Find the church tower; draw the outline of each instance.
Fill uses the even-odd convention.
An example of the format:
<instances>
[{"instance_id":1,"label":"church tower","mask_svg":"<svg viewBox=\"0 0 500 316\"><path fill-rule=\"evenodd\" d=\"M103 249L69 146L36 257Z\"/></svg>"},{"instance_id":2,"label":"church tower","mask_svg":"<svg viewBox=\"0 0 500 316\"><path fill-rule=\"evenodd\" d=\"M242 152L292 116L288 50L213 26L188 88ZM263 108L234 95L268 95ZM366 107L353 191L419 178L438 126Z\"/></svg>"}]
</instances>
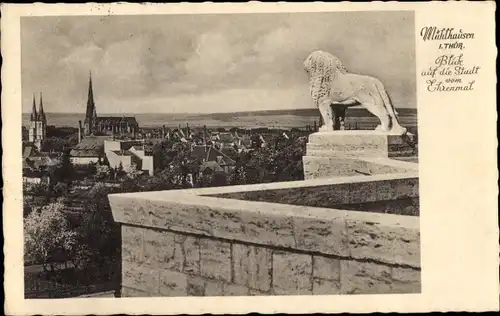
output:
<instances>
[{"instance_id":1,"label":"church tower","mask_svg":"<svg viewBox=\"0 0 500 316\"><path fill-rule=\"evenodd\" d=\"M40 135L40 139L43 140L46 138L47 121L46 116L44 112L43 106L42 93L40 93L40 101L38 115L38 129L37 134Z\"/></svg>"},{"instance_id":2,"label":"church tower","mask_svg":"<svg viewBox=\"0 0 500 316\"><path fill-rule=\"evenodd\" d=\"M33 95L32 114L31 112L30 120L29 137L29 141L33 143L41 151L41 142L45 139L46 135L47 123L46 116L44 112L42 94L40 94L40 100L39 111L36 110L35 95Z\"/></svg>"},{"instance_id":3,"label":"church tower","mask_svg":"<svg viewBox=\"0 0 500 316\"><path fill-rule=\"evenodd\" d=\"M88 136L96 132L97 123L98 119L96 111L95 103L94 102L93 93L92 80L91 73L89 73L89 82L88 95L86 113L84 123L85 136Z\"/></svg>"},{"instance_id":4,"label":"church tower","mask_svg":"<svg viewBox=\"0 0 500 316\"><path fill-rule=\"evenodd\" d=\"M38 116L36 108L35 97L34 93L33 96L32 110L30 118L29 137L29 142L33 142L34 143L37 136L37 129L36 124Z\"/></svg>"}]
</instances>

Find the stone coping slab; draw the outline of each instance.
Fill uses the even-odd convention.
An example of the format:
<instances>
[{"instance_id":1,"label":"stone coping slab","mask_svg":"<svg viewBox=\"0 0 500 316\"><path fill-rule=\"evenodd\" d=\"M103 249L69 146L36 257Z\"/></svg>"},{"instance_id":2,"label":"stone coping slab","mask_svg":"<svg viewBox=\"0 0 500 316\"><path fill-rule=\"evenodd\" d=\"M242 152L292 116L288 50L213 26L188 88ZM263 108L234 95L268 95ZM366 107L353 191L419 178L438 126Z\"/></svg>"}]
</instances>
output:
<instances>
[{"instance_id":1,"label":"stone coping slab","mask_svg":"<svg viewBox=\"0 0 500 316\"><path fill-rule=\"evenodd\" d=\"M377 131L353 130L347 131L323 132L314 133L309 135L306 147L306 156L317 157L351 157L355 158L366 157L386 157L409 156L413 155L415 150L412 145L410 139L403 135L395 135L390 133Z\"/></svg>"},{"instance_id":2,"label":"stone coping slab","mask_svg":"<svg viewBox=\"0 0 500 316\"><path fill-rule=\"evenodd\" d=\"M140 226L189 234L199 235L266 246L291 249L298 251L362 260L375 261L393 265L420 268L420 242L418 217L303 206L212 197L211 194L320 186L331 185L334 193L336 187L354 193L348 198L356 202L363 198L365 188L371 188L371 194L385 194L398 191L393 181L408 181L404 194L418 196L418 188L412 186L419 176L405 173L399 174L322 179L251 185L119 194L110 194L109 199L115 221L128 225Z\"/></svg>"}]
</instances>

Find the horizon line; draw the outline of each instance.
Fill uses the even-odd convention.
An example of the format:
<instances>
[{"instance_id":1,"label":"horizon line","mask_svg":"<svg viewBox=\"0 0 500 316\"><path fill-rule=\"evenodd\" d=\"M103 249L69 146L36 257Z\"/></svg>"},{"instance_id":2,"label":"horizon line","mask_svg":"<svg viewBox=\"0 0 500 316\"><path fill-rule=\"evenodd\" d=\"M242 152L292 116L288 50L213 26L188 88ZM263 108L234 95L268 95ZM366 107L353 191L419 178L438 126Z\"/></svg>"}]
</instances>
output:
<instances>
[{"instance_id":1,"label":"horizon line","mask_svg":"<svg viewBox=\"0 0 500 316\"><path fill-rule=\"evenodd\" d=\"M97 115L107 115L126 114L132 115L155 114L168 114L177 115L181 114L200 115L226 114L237 113L253 113L257 112L280 111L306 110L314 110L317 108L295 108L291 109L280 109L258 110L250 110L246 111L244 110L240 111L228 112L171 112L104 112ZM45 111L46 114L68 114L85 115L85 112L51 112ZM417 107L394 107L397 109L412 109L417 110ZM351 107L351 109L362 109L367 110L363 107ZM22 112L22 114L26 114L30 115L32 112Z\"/></svg>"}]
</instances>

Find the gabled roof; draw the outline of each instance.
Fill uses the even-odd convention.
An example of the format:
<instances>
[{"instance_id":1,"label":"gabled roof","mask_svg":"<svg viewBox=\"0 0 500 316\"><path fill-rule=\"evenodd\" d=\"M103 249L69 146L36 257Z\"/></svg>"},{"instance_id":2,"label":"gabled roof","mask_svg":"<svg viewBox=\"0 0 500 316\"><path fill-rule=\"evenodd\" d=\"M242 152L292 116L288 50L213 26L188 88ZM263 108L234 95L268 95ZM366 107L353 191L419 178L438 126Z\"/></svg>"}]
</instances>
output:
<instances>
[{"instance_id":1,"label":"gabled roof","mask_svg":"<svg viewBox=\"0 0 500 316\"><path fill-rule=\"evenodd\" d=\"M200 172L204 172L206 169L210 169L214 172L224 172L224 171L220 165L214 161L205 161L200 167Z\"/></svg>"},{"instance_id":2,"label":"gabled roof","mask_svg":"<svg viewBox=\"0 0 500 316\"><path fill-rule=\"evenodd\" d=\"M104 154L104 141L113 139L109 136L89 136L84 138L83 138L81 142L74 147L70 152L70 156L75 157L98 157Z\"/></svg>"},{"instance_id":3,"label":"gabled roof","mask_svg":"<svg viewBox=\"0 0 500 316\"><path fill-rule=\"evenodd\" d=\"M208 151L206 160L209 161L214 161L220 164L221 165L234 165L235 161L219 150L211 146ZM219 162L219 157L221 157Z\"/></svg>"},{"instance_id":4,"label":"gabled roof","mask_svg":"<svg viewBox=\"0 0 500 316\"><path fill-rule=\"evenodd\" d=\"M192 154L200 159L207 161L213 161L218 163L222 165L234 165L235 161L219 150L211 146L197 145L192 147ZM221 157L219 162L219 157Z\"/></svg>"}]
</instances>

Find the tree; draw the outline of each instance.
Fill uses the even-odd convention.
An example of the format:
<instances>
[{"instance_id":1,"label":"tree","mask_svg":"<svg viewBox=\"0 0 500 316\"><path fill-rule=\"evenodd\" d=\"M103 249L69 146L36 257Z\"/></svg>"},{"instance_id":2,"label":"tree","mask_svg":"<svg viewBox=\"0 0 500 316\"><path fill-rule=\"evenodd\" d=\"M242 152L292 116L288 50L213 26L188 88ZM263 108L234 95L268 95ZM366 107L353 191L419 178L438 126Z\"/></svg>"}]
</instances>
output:
<instances>
[{"instance_id":1,"label":"tree","mask_svg":"<svg viewBox=\"0 0 500 316\"><path fill-rule=\"evenodd\" d=\"M67 142L64 138L58 137L46 137L42 142L42 147L41 147L43 152L62 152L63 150L66 146Z\"/></svg>"},{"instance_id":2,"label":"tree","mask_svg":"<svg viewBox=\"0 0 500 316\"><path fill-rule=\"evenodd\" d=\"M206 168L200 175L197 179L197 180L195 184L196 187L210 187L213 180L214 173L210 168Z\"/></svg>"},{"instance_id":3,"label":"tree","mask_svg":"<svg viewBox=\"0 0 500 316\"><path fill-rule=\"evenodd\" d=\"M279 135L275 135L269 142L270 146L257 148L246 155L242 155L229 178L229 183L234 185L241 184L249 184L282 181L303 180L303 169L302 158L305 153L305 149L307 141L306 137L298 137L294 135L288 139Z\"/></svg>"},{"instance_id":4,"label":"tree","mask_svg":"<svg viewBox=\"0 0 500 316\"><path fill-rule=\"evenodd\" d=\"M122 179L126 174L124 170L122 162L120 161L119 165L116 169L114 175L115 173L115 178L120 179Z\"/></svg>"},{"instance_id":5,"label":"tree","mask_svg":"<svg viewBox=\"0 0 500 316\"><path fill-rule=\"evenodd\" d=\"M305 155L307 141L306 137L299 137L294 140L291 140L285 143L283 148L279 152L276 158L276 163L275 170L277 171L275 181L290 181L303 180L304 178L302 157Z\"/></svg>"},{"instance_id":6,"label":"tree","mask_svg":"<svg viewBox=\"0 0 500 316\"><path fill-rule=\"evenodd\" d=\"M170 150L168 150L169 159L171 159L165 168L172 176L173 183L181 188L188 188L193 186L193 184L197 183L197 179L202 161L200 158L194 155L191 149L191 145L187 143L175 143Z\"/></svg>"},{"instance_id":7,"label":"tree","mask_svg":"<svg viewBox=\"0 0 500 316\"><path fill-rule=\"evenodd\" d=\"M173 162L174 158L177 154L177 150L175 147L176 142L171 140L166 139L161 142L154 145L153 148L153 156L158 169L162 170L167 168Z\"/></svg>"},{"instance_id":8,"label":"tree","mask_svg":"<svg viewBox=\"0 0 500 316\"><path fill-rule=\"evenodd\" d=\"M72 148L78 144L78 135L77 133L69 135L66 139L66 147Z\"/></svg>"},{"instance_id":9,"label":"tree","mask_svg":"<svg viewBox=\"0 0 500 316\"><path fill-rule=\"evenodd\" d=\"M70 159L69 150L66 149L61 156L60 159L48 167L48 172L51 186L55 185L59 182L66 182L69 186L74 177L74 168L72 164Z\"/></svg>"},{"instance_id":10,"label":"tree","mask_svg":"<svg viewBox=\"0 0 500 316\"><path fill-rule=\"evenodd\" d=\"M101 164L103 165L97 165L96 168L96 172L94 176L94 179L97 181L104 181L112 178L113 174L113 170L107 165Z\"/></svg>"},{"instance_id":11,"label":"tree","mask_svg":"<svg viewBox=\"0 0 500 316\"><path fill-rule=\"evenodd\" d=\"M56 184L55 184L52 190L52 195L56 196L61 197L65 196L68 192L69 191L69 187L68 183L64 182L60 182Z\"/></svg>"},{"instance_id":12,"label":"tree","mask_svg":"<svg viewBox=\"0 0 500 316\"><path fill-rule=\"evenodd\" d=\"M142 174L141 169L140 171L135 163L133 163L124 170L128 179L134 180L135 179L140 175Z\"/></svg>"},{"instance_id":13,"label":"tree","mask_svg":"<svg viewBox=\"0 0 500 316\"><path fill-rule=\"evenodd\" d=\"M118 224L114 222L108 198L108 194L115 192L114 189L107 187L101 183L97 183L86 194L83 199L90 202L85 204L80 226L77 229L79 243L85 246L88 251L87 256L88 260L99 265L106 264L106 261L112 260L116 260L119 253L120 243L120 233Z\"/></svg>"},{"instance_id":14,"label":"tree","mask_svg":"<svg viewBox=\"0 0 500 316\"><path fill-rule=\"evenodd\" d=\"M46 205L37 211L32 211L26 218L24 224L24 244L25 262L42 263L45 270L54 271L55 269L54 263L72 261L81 259L80 254L82 249L77 242L77 233L71 230L69 224L68 220L63 212L64 207L62 203L58 202Z\"/></svg>"}]
</instances>

